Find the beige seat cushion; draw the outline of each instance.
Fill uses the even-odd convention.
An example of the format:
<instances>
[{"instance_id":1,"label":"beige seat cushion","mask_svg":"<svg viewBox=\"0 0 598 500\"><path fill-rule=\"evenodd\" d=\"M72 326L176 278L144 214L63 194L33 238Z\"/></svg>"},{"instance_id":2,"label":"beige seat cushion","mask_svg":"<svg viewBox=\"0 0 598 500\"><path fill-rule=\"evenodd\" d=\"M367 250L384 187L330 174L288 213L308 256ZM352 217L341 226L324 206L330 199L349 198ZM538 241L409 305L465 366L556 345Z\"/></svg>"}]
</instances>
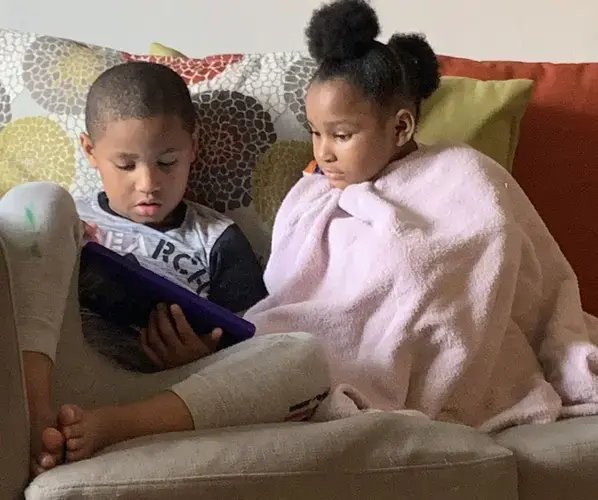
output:
<instances>
[{"instance_id":1,"label":"beige seat cushion","mask_svg":"<svg viewBox=\"0 0 598 500\"><path fill-rule=\"evenodd\" d=\"M334 499L413 500L422 498L508 500L517 498L515 464L511 453L469 428L433 422L423 418L379 412L326 423L288 424L161 436L150 439L137 440L115 447L92 459L60 467L37 478L27 490L26 497L30 500L77 499L199 499L203 500L242 499L329 500Z\"/></svg>"},{"instance_id":2,"label":"beige seat cushion","mask_svg":"<svg viewBox=\"0 0 598 500\"><path fill-rule=\"evenodd\" d=\"M497 436L496 442L513 451L517 459L519 478L519 494L521 500L564 500L573 497L577 500L592 500L598 498L598 416L573 419L551 424L522 426L510 429Z\"/></svg>"}]
</instances>

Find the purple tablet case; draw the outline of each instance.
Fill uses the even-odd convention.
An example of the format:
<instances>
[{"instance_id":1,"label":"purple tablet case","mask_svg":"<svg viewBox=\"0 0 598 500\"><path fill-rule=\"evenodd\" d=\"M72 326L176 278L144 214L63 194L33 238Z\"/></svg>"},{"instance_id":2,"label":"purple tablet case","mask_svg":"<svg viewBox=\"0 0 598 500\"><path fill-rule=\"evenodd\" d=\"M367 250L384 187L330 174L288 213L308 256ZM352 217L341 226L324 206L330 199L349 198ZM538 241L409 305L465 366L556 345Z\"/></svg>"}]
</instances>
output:
<instances>
[{"instance_id":1,"label":"purple tablet case","mask_svg":"<svg viewBox=\"0 0 598 500\"><path fill-rule=\"evenodd\" d=\"M223 332L219 348L225 348L250 338L255 334L255 326L226 309L207 300L155 273L141 266L133 256L123 256L95 242L88 242L83 247L81 253L81 266L79 284L79 295L81 306L119 324L141 328L146 327L150 313L158 303L177 304L181 307L189 323L198 335L208 334L215 328L221 328Z\"/></svg>"}]
</instances>

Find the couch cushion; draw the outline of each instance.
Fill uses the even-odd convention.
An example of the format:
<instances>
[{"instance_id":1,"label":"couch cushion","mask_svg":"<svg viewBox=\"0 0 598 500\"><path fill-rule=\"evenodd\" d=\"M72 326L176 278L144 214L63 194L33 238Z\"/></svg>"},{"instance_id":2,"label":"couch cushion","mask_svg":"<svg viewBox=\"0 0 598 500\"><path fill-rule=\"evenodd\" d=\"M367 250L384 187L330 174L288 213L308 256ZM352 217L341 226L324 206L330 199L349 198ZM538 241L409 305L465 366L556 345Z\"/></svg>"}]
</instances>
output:
<instances>
[{"instance_id":1,"label":"couch cushion","mask_svg":"<svg viewBox=\"0 0 598 500\"><path fill-rule=\"evenodd\" d=\"M592 314L598 314L598 260L595 255L598 244L595 215L598 196L598 143L596 136L598 121L598 63L578 64L564 64L509 62L483 62L444 56L441 60L443 74L490 80L526 78L535 80L533 95L521 124L519 143L514 163L514 174L546 223L578 275L585 309Z\"/></svg>"},{"instance_id":2,"label":"couch cushion","mask_svg":"<svg viewBox=\"0 0 598 500\"><path fill-rule=\"evenodd\" d=\"M444 77L441 80L440 88L423 103L416 139L429 145L438 142L464 142L492 158L510 171L512 166L518 141L520 123L532 92L532 80L521 79L488 81L462 77Z\"/></svg>"},{"instance_id":3,"label":"couch cushion","mask_svg":"<svg viewBox=\"0 0 598 500\"><path fill-rule=\"evenodd\" d=\"M519 490L520 500L567 500L572 497L578 500L594 500L598 494L598 416L567 420L551 424L521 426L506 430L495 438L497 443L513 451L518 462Z\"/></svg>"},{"instance_id":4,"label":"couch cushion","mask_svg":"<svg viewBox=\"0 0 598 500\"><path fill-rule=\"evenodd\" d=\"M376 413L325 423L291 424L230 429L193 434L187 433L132 441L113 448L92 459L57 468L38 477L25 492L27 500L87 499L193 499L246 499L325 500L336 498L345 500L373 498L377 500L418 500L422 498L508 500L517 498L515 465L512 455L472 429L393 413Z\"/></svg>"}]
</instances>

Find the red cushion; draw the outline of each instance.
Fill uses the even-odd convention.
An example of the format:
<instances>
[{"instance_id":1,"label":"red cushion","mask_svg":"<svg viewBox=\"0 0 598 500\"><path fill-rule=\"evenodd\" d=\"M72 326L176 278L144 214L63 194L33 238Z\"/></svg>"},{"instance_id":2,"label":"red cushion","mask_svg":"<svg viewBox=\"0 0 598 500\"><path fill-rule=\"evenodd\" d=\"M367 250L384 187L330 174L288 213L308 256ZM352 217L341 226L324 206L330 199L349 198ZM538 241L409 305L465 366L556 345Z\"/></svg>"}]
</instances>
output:
<instances>
[{"instance_id":1,"label":"red cushion","mask_svg":"<svg viewBox=\"0 0 598 500\"><path fill-rule=\"evenodd\" d=\"M513 168L514 175L533 203L578 275L584 309L598 316L598 225L596 221L598 213L598 63L568 64L511 62L483 62L445 56L440 56L442 73L446 75L470 77L485 80L501 80L513 78L529 78L535 81L533 96L521 124L520 137Z\"/></svg>"}]
</instances>

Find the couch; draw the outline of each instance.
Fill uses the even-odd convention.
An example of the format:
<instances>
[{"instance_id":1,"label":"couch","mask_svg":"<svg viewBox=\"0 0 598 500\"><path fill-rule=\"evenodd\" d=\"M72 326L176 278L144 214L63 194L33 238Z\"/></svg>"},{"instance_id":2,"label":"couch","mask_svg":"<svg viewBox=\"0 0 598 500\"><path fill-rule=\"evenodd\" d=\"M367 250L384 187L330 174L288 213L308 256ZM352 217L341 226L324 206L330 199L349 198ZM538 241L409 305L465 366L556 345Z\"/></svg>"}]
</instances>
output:
<instances>
[{"instance_id":1,"label":"couch","mask_svg":"<svg viewBox=\"0 0 598 500\"><path fill-rule=\"evenodd\" d=\"M108 449L89 460L62 466L40 476L24 491L27 499L226 499L404 499L562 500L574 495L578 500L595 499L598 486L598 417L578 418L551 424L520 426L489 437L467 427L393 413L373 413L327 423L292 423L175 434L133 440ZM180 55L135 55L58 38L0 30L0 194L19 182L49 178L81 196L91 195L100 185L96 173L90 169L77 145L77 135L83 128L83 105L87 88L100 71L116 63L140 59L157 61L177 69L188 83L201 118L201 158L191 177L188 195L230 215L243 228L261 259L266 261L272 220L279 202L311 158L302 99L315 64L304 54L227 54L195 59ZM470 143L511 169L548 225L579 275L584 305L589 312L598 313L598 259L593 258L598 239L593 213L598 193L598 144L594 139L598 108L598 64L563 64L473 61L442 55L443 89L425 111L418 138L434 140L445 136ZM4 318L0 342L0 484L0 500L20 499L28 479L28 422L10 290L10 263L6 260L0 236L0 317ZM76 315L67 317L63 328L71 328Z\"/></svg>"}]
</instances>

